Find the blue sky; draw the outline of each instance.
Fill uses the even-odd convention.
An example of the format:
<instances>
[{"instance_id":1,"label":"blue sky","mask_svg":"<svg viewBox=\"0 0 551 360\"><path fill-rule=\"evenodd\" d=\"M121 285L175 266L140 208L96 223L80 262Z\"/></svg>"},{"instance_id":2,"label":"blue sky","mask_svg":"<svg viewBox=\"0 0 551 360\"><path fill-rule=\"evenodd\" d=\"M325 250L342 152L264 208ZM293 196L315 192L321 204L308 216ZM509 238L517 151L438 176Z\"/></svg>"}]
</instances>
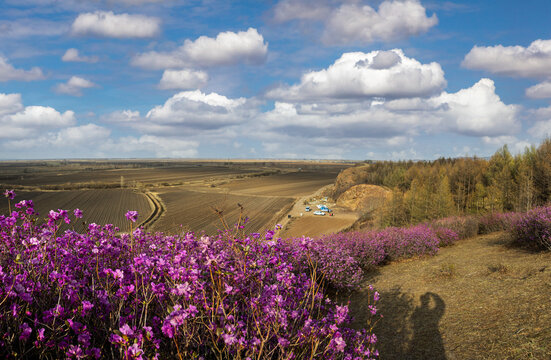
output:
<instances>
[{"instance_id":1,"label":"blue sky","mask_svg":"<svg viewBox=\"0 0 551 360\"><path fill-rule=\"evenodd\" d=\"M348 1L318 0L243 1L187 0L0 0L0 159L83 158L279 158L316 159L429 159L470 155L487 156L506 143L514 153L551 135L551 29L548 25L551 3L543 0L519 1L352 0Z\"/></svg>"}]
</instances>

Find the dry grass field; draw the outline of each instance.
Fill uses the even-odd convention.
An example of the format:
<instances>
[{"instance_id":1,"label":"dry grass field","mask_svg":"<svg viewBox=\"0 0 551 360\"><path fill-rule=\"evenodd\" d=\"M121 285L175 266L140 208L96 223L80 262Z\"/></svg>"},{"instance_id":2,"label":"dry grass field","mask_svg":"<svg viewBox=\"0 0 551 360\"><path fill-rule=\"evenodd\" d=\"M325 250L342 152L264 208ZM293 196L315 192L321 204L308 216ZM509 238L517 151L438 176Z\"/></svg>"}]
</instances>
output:
<instances>
[{"instance_id":1,"label":"dry grass field","mask_svg":"<svg viewBox=\"0 0 551 360\"><path fill-rule=\"evenodd\" d=\"M391 359L551 359L551 252L535 253L509 246L508 234L499 233L463 240L450 247L441 249L436 256L393 263L379 268L367 282L382 294L378 307L384 316L375 328L382 360ZM367 312L364 295L360 292L352 295L351 306L357 319L356 326L362 326Z\"/></svg>"},{"instance_id":2,"label":"dry grass field","mask_svg":"<svg viewBox=\"0 0 551 360\"><path fill-rule=\"evenodd\" d=\"M18 192L15 201L30 199L35 203L36 210L39 212L40 216L45 218L50 210L64 209L70 211L78 208L82 210L84 215L83 220L87 223L93 223L102 224L111 223L125 231L128 226L128 221L125 217L125 213L129 210L137 210L140 215L139 221L144 220L150 213L153 210L148 199L143 194L127 189L105 189L101 190L85 190L63 191L33 192ZM85 230L81 221L77 222L73 222L69 228L74 228L75 231L81 232ZM0 209L0 213L6 213L8 210L7 200L2 199Z\"/></svg>"}]
</instances>

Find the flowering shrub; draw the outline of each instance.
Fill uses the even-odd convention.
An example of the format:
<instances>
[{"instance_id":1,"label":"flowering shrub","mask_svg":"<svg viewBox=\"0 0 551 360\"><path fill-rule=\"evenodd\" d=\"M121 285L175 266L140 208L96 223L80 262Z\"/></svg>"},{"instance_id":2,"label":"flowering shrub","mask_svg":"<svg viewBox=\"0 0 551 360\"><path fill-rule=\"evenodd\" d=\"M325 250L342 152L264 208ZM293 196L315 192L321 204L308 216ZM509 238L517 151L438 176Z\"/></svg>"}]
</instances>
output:
<instances>
[{"instance_id":1,"label":"flowering shrub","mask_svg":"<svg viewBox=\"0 0 551 360\"><path fill-rule=\"evenodd\" d=\"M512 230L516 223L522 217L521 213L514 212L500 213L495 212L479 217L479 234L486 234L499 231L508 231Z\"/></svg>"},{"instance_id":2,"label":"flowering shrub","mask_svg":"<svg viewBox=\"0 0 551 360\"><path fill-rule=\"evenodd\" d=\"M477 217L472 216L453 216L434 220L426 224L435 230L443 228L451 230L457 234L458 239L464 239L478 235L478 230L479 226Z\"/></svg>"},{"instance_id":3,"label":"flowering shrub","mask_svg":"<svg viewBox=\"0 0 551 360\"><path fill-rule=\"evenodd\" d=\"M308 242L294 246L273 239L273 231L262 237L258 234L235 238L231 232L222 232L216 237L197 237L192 233L176 236L146 234L139 228L128 234L117 235L119 230L111 225L90 224L86 235L70 231L58 234L61 222L70 223L73 216L81 218L82 212L75 210L72 215L65 210L51 211L45 224L37 226L32 201L21 201L15 205L17 210L0 217L0 358L42 358L207 359L301 359L306 358L329 359L370 359L379 355L375 349L376 338L368 323L367 330L356 331L345 326L350 320L347 306L336 305L324 295L321 280L316 271L310 271L314 260L322 251ZM372 291L370 298L370 310L374 316L379 294ZM128 220L133 221L138 215L131 213ZM336 254L323 259L336 260ZM305 259L303 264L295 259Z\"/></svg>"},{"instance_id":4,"label":"flowering shrub","mask_svg":"<svg viewBox=\"0 0 551 360\"><path fill-rule=\"evenodd\" d=\"M551 250L551 206L545 207L538 207L522 215L518 221L516 221L512 229L513 239L514 243L537 250Z\"/></svg>"},{"instance_id":5,"label":"flowering shrub","mask_svg":"<svg viewBox=\"0 0 551 360\"><path fill-rule=\"evenodd\" d=\"M446 229L440 229L441 239L433 229L426 225L418 225L408 228L399 228L393 227L378 231L340 233L323 236L314 240L306 238L288 239L289 245L294 248L307 247L310 251L301 253L310 255L309 261L299 258L300 264L310 264L310 268L317 272L333 287L339 289L355 289L361 284L365 271L386 261L426 254L436 254L439 244L455 241L457 236L453 231Z\"/></svg>"},{"instance_id":6,"label":"flowering shrub","mask_svg":"<svg viewBox=\"0 0 551 360\"><path fill-rule=\"evenodd\" d=\"M436 236L439 240L439 247L443 247L448 246L454 243L459 240L459 235L455 231L448 228L440 227L435 227L437 228L433 228L433 230Z\"/></svg>"},{"instance_id":7,"label":"flowering shrub","mask_svg":"<svg viewBox=\"0 0 551 360\"><path fill-rule=\"evenodd\" d=\"M344 244L327 242L322 239L303 238L287 239L286 243L290 251L294 253L295 264L303 271L309 271L315 274L319 278L323 278L332 287L338 289L353 289L357 288L361 285L364 273L357 256L353 251L353 247L348 247ZM342 234L342 238L349 242L347 244L351 244L346 234Z\"/></svg>"},{"instance_id":8,"label":"flowering shrub","mask_svg":"<svg viewBox=\"0 0 551 360\"><path fill-rule=\"evenodd\" d=\"M435 254L438 250L439 240L434 232L429 226L423 225L419 225L407 228L401 228L391 227L383 230L378 233L378 238L380 238L385 250L386 255L388 260L393 260L406 257L411 257L416 255Z\"/></svg>"}]
</instances>

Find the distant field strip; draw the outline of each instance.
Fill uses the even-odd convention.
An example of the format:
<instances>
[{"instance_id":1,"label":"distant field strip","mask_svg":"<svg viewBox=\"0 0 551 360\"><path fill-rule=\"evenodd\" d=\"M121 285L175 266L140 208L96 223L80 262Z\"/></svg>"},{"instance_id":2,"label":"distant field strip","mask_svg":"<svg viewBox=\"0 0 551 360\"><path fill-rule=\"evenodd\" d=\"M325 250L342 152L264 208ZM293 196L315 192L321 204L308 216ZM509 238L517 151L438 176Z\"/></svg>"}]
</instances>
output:
<instances>
[{"instance_id":1,"label":"distant field strip","mask_svg":"<svg viewBox=\"0 0 551 360\"><path fill-rule=\"evenodd\" d=\"M61 191L39 192L22 192L18 193L15 201L19 201L25 199L33 200L41 218L46 218L49 210L65 209L71 213L76 208L80 208L83 212L84 216L83 220L88 224L95 223L102 225L110 223L118 227L123 231L127 231L129 226L128 220L125 217L125 213L129 210L134 210L138 211L140 215L139 219L148 218L154 210L150 204L148 199L143 194L127 189L103 189L101 190ZM86 231L82 221L74 221L74 217L71 215L72 224L67 228L74 228L74 230L79 232ZM0 210L3 214L7 212L7 201L3 201Z\"/></svg>"},{"instance_id":2,"label":"distant field strip","mask_svg":"<svg viewBox=\"0 0 551 360\"><path fill-rule=\"evenodd\" d=\"M74 186L77 184L90 184L97 186L104 184L120 184L122 176L122 184L131 187L137 183L183 183L232 177L240 175L245 175L253 171L238 169L233 169L218 167L202 167L184 166L179 167L105 170L64 172L56 173L36 173L22 174L16 178L3 180L7 183L33 187L39 184L43 186Z\"/></svg>"},{"instance_id":3,"label":"distant field strip","mask_svg":"<svg viewBox=\"0 0 551 360\"><path fill-rule=\"evenodd\" d=\"M238 203L242 205L244 210L244 215L251 219L246 228L246 232L259 232L276 225L271 223L279 216L282 210L288 209L288 205L293 203L294 199L289 197L248 196L218 193L209 193L178 189L163 189L159 196L166 207L166 214L154 224L153 230L171 233L176 233L183 230L198 231L204 230L207 234L215 234L216 230L222 228L222 222L214 209L220 210L228 226L232 226L237 222L240 215L240 210Z\"/></svg>"}]
</instances>

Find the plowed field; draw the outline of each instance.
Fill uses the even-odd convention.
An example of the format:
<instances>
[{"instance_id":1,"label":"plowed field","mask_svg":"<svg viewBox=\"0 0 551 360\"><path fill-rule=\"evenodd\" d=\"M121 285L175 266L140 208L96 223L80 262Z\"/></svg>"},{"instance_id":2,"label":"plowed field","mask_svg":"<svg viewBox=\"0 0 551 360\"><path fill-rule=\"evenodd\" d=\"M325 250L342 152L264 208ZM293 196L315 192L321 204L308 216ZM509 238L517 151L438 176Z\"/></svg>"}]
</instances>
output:
<instances>
[{"instance_id":1,"label":"plowed field","mask_svg":"<svg viewBox=\"0 0 551 360\"><path fill-rule=\"evenodd\" d=\"M237 193L249 195L263 195L293 197L299 197L311 194L320 188L334 182L336 175L335 173L325 172L296 172L277 174L269 176L249 178L232 181L231 183L222 185L223 188L233 193Z\"/></svg>"},{"instance_id":2,"label":"plowed field","mask_svg":"<svg viewBox=\"0 0 551 360\"><path fill-rule=\"evenodd\" d=\"M249 232L261 232L272 227L288 213L294 201L303 203L303 199L327 185L332 184L341 169L348 167L350 163L308 161L218 160L192 160L188 161L172 160L49 160L0 162L0 190L15 189L19 196L15 200L32 199L43 217L52 209L63 209L72 210L77 207L83 210L87 224L93 222L100 224L112 223L124 231L128 231L128 223L124 217L127 210L137 210L140 214L139 222L145 222L147 231L161 231L167 233L180 233L182 229L212 234L223 226L214 209L221 210L226 223L231 226L238 220L240 212L238 203L243 205L245 215L251 219L245 230ZM293 233L311 235L320 231L331 231L341 227L340 220L316 219L317 224L296 222L293 226ZM7 201L0 200L0 211L7 211ZM75 230L81 231L85 228L80 223L75 225Z\"/></svg>"},{"instance_id":3,"label":"plowed field","mask_svg":"<svg viewBox=\"0 0 551 360\"><path fill-rule=\"evenodd\" d=\"M79 208L83 211L84 217L77 222L73 221L69 228L74 227L74 231L84 232L83 220L87 223L95 223L103 225L110 222L124 231L127 231L129 223L124 214L129 210L137 210L140 215L138 221L142 221L151 213L152 209L149 202L145 196L141 194L128 189L106 189L101 190L60 191L52 192L20 192L14 200L16 202L26 199L32 199L41 218L45 218L50 210L64 209L72 212L75 208ZM8 209L7 200L3 198L1 202L0 213L7 213ZM73 215L70 220L74 220Z\"/></svg>"},{"instance_id":4,"label":"plowed field","mask_svg":"<svg viewBox=\"0 0 551 360\"><path fill-rule=\"evenodd\" d=\"M203 230L208 234L215 234L217 229L222 229L222 223L214 209L221 210L224 218L230 227L237 222L240 214L240 209L237 204L241 204L244 209L244 215L252 219L246 226L246 232L259 232L274 227L277 216L280 212L287 209L295 199L288 197L253 196L193 191L176 188L159 191L159 195L166 207L166 214L153 226L153 230L162 231L169 233L176 233L184 229L198 232Z\"/></svg>"}]
</instances>

